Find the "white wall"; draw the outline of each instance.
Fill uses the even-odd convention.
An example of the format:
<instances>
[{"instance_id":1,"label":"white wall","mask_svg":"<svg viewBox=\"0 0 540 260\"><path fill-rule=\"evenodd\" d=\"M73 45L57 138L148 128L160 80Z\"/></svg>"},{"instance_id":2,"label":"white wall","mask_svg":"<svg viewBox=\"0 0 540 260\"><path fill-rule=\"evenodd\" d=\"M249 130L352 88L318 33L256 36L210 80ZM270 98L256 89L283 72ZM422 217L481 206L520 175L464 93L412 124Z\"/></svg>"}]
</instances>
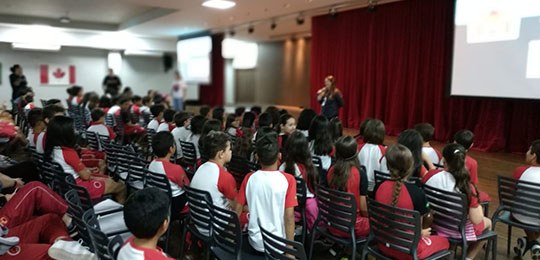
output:
<instances>
[{"instance_id":1,"label":"white wall","mask_svg":"<svg viewBox=\"0 0 540 260\"><path fill-rule=\"evenodd\" d=\"M76 68L76 84L84 87L86 91L95 91L101 94L102 90L101 84L107 69L107 55L108 51L99 49L64 47L58 52L16 51L11 49L11 45L6 43L0 43L1 82L0 85L0 102L3 103L10 100L11 96L11 87L9 81L10 67L14 64L19 64L23 67L25 75L29 83L29 86L33 87L36 94L36 100L43 99L58 98L62 100L68 97L65 89L70 86L44 86L39 84L39 65L44 64L59 64L74 65ZM123 86L130 86L136 94L145 95L148 89L155 89L163 93L168 93L170 89L173 78L173 70L164 73L162 58L130 56L124 56L123 61L122 70L119 74L123 82Z\"/></svg>"}]
</instances>

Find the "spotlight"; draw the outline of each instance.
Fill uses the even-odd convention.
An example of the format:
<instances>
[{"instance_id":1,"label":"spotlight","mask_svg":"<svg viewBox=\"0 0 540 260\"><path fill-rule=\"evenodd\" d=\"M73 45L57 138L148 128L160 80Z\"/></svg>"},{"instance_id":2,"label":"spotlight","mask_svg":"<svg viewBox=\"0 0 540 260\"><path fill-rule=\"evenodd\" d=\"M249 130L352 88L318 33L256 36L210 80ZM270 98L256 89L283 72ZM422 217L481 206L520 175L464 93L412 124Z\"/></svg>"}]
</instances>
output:
<instances>
[{"instance_id":1,"label":"spotlight","mask_svg":"<svg viewBox=\"0 0 540 260\"><path fill-rule=\"evenodd\" d=\"M232 37L234 37L236 33L234 29L232 29L229 31L229 35Z\"/></svg>"},{"instance_id":2,"label":"spotlight","mask_svg":"<svg viewBox=\"0 0 540 260\"><path fill-rule=\"evenodd\" d=\"M329 15L333 18L337 16L337 9L334 7L333 7L329 9Z\"/></svg>"},{"instance_id":3,"label":"spotlight","mask_svg":"<svg viewBox=\"0 0 540 260\"><path fill-rule=\"evenodd\" d=\"M251 34L254 32L254 27L255 26L251 25L248 27L248 33Z\"/></svg>"},{"instance_id":4,"label":"spotlight","mask_svg":"<svg viewBox=\"0 0 540 260\"><path fill-rule=\"evenodd\" d=\"M303 15L301 14L300 13L296 19L296 23L299 25L300 25L304 24L305 20Z\"/></svg>"},{"instance_id":5,"label":"spotlight","mask_svg":"<svg viewBox=\"0 0 540 260\"><path fill-rule=\"evenodd\" d=\"M374 12L376 10L377 2L379 1L375 0L369 0L367 9L368 9L369 12Z\"/></svg>"},{"instance_id":6,"label":"spotlight","mask_svg":"<svg viewBox=\"0 0 540 260\"><path fill-rule=\"evenodd\" d=\"M270 29L272 30L276 29L277 25L275 21L274 20L271 22Z\"/></svg>"}]
</instances>

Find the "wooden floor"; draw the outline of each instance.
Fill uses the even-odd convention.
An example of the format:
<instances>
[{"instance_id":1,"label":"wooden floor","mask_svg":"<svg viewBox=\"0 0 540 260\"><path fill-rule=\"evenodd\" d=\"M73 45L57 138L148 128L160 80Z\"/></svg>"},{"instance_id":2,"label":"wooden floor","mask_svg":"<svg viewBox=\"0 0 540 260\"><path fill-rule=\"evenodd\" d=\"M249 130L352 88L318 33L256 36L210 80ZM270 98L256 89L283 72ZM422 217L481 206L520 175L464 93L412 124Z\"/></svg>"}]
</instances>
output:
<instances>
[{"instance_id":1,"label":"wooden floor","mask_svg":"<svg viewBox=\"0 0 540 260\"><path fill-rule=\"evenodd\" d=\"M516 167L524 164L525 150L523 154L497 153L486 153L472 150L468 153L472 157L477 160L478 164L479 185L478 186L479 190L483 191L488 193L492 199L489 209L489 215L490 217L498 206L497 183L497 175L508 176L512 176L512 172ZM513 247L517 238L524 235L524 231L517 229L513 229L511 241L512 243L509 256L506 255L506 244L508 240L507 233L507 226L503 224L497 224L496 231L498 234L498 252L497 259L521 259L516 257L513 252ZM336 259L326 252L320 252L315 259ZM397 137L386 137L385 144L390 144L395 143ZM442 151L444 143L433 142L432 145L440 151ZM358 130L351 130L347 129L344 134L355 135ZM483 259L485 251L481 251L475 259ZM531 259L530 255L526 255L523 259Z\"/></svg>"}]
</instances>

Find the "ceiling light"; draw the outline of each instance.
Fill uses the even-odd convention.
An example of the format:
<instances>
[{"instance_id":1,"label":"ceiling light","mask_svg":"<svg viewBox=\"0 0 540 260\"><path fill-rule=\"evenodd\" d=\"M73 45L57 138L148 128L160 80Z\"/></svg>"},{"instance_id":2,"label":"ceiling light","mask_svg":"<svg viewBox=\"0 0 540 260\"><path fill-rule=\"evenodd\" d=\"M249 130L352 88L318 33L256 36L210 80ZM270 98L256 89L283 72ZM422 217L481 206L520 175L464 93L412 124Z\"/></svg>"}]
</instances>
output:
<instances>
[{"instance_id":1,"label":"ceiling light","mask_svg":"<svg viewBox=\"0 0 540 260\"><path fill-rule=\"evenodd\" d=\"M66 16L63 16L59 18L59 22L65 24L69 24L71 22L70 18Z\"/></svg>"},{"instance_id":2,"label":"ceiling light","mask_svg":"<svg viewBox=\"0 0 540 260\"><path fill-rule=\"evenodd\" d=\"M161 57L163 56L163 52L153 51L143 50L131 49L127 49L124 51L124 55L129 56L140 56L157 57Z\"/></svg>"},{"instance_id":3,"label":"ceiling light","mask_svg":"<svg viewBox=\"0 0 540 260\"><path fill-rule=\"evenodd\" d=\"M236 4L235 2L226 0L205 0L202 5L206 7L214 8L219 9L226 9L234 7Z\"/></svg>"},{"instance_id":4,"label":"ceiling light","mask_svg":"<svg viewBox=\"0 0 540 260\"><path fill-rule=\"evenodd\" d=\"M296 17L296 22L299 26L300 25L304 24L305 20L304 16L302 15L304 14L299 14L297 18Z\"/></svg>"},{"instance_id":5,"label":"ceiling light","mask_svg":"<svg viewBox=\"0 0 540 260\"><path fill-rule=\"evenodd\" d=\"M47 44L27 43L12 43L12 47L13 49L24 50L32 50L51 51L58 51L61 49L61 45L53 44Z\"/></svg>"}]
</instances>

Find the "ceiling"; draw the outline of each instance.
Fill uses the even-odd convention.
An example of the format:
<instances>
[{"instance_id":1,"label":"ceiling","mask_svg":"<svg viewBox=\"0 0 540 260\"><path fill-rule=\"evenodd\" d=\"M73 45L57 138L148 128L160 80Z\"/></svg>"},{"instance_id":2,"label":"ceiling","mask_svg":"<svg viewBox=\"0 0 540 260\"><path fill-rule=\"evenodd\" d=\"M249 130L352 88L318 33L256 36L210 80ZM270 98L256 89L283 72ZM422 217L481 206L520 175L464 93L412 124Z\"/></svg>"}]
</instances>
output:
<instances>
[{"instance_id":1,"label":"ceiling","mask_svg":"<svg viewBox=\"0 0 540 260\"><path fill-rule=\"evenodd\" d=\"M171 38L203 31L222 32L229 32L234 29L237 38L259 41L277 40L296 35L305 35L310 33L310 16L329 13L330 8L335 7L338 12L342 10L367 6L370 0L235 0L236 6L227 10L220 10L208 8L201 6L202 0L48 0L1 0L0 5L0 23L9 24L46 24L57 27L104 31L112 31L123 30L141 36L161 38ZM305 23L301 25L296 24L296 19L301 12L305 18ZM67 15L71 20L70 24L60 23L59 18ZM397 1L401 0L377 0L378 4ZM269 29L273 19L277 26L274 30ZM254 33L248 34L248 28L251 24L254 28Z\"/></svg>"}]
</instances>

